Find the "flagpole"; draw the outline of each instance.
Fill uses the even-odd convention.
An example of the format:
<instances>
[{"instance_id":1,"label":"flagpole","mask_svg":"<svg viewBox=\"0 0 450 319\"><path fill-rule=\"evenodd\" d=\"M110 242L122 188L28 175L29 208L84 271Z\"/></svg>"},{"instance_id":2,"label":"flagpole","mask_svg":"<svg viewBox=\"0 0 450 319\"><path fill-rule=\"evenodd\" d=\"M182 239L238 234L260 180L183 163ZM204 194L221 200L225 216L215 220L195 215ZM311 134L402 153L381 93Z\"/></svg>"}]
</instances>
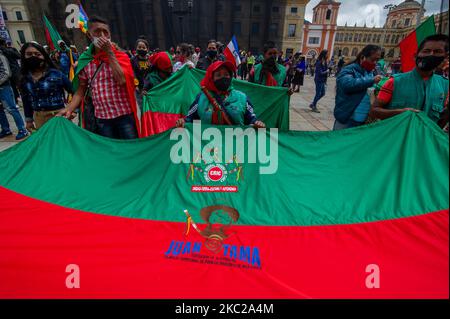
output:
<instances>
[{"instance_id":1,"label":"flagpole","mask_svg":"<svg viewBox=\"0 0 450 319\"><path fill-rule=\"evenodd\" d=\"M419 26L421 24L421 20L424 13L425 0L422 0L421 7L419 13L417 17L417 21L416 25Z\"/></svg>"},{"instance_id":2,"label":"flagpole","mask_svg":"<svg viewBox=\"0 0 450 319\"><path fill-rule=\"evenodd\" d=\"M441 0L440 12L439 27L438 33L440 34L444 32L446 31L441 29L444 27L443 26L443 14L444 0Z\"/></svg>"}]
</instances>

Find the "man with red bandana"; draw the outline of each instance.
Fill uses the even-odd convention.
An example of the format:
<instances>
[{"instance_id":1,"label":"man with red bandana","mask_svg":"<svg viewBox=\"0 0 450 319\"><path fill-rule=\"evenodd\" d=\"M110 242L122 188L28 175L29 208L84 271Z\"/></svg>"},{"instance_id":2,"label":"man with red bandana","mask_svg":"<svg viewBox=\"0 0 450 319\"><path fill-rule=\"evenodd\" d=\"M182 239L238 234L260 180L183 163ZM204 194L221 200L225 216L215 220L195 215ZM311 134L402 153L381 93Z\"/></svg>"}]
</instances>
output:
<instances>
[{"instance_id":1,"label":"man with red bandana","mask_svg":"<svg viewBox=\"0 0 450 319\"><path fill-rule=\"evenodd\" d=\"M233 64L228 61L217 61L210 65L206 72L205 76L201 83L202 91L196 98L191 106L186 118L177 120L177 127L183 127L186 122L190 123L194 120L201 120L203 124L226 125L234 125L239 126L250 125L259 128L266 127L264 123L258 120L254 112L253 107L246 94L233 88L231 84L233 76L236 70Z\"/></svg>"}]
</instances>

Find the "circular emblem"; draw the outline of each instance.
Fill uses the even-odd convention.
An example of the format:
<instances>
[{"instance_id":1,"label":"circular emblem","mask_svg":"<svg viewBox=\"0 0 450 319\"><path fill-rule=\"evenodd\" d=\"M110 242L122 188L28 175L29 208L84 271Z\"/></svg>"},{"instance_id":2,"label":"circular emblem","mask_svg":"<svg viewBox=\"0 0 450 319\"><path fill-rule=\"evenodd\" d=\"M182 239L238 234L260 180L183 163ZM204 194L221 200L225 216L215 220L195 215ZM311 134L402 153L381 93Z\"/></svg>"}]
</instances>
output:
<instances>
[{"instance_id":1,"label":"circular emblem","mask_svg":"<svg viewBox=\"0 0 450 319\"><path fill-rule=\"evenodd\" d=\"M219 181L223 176L223 172L221 168L216 166L214 167L212 167L208 172L208 177L213 181Z\"/></svg>"},{"instance_id":2,"label":"circular emblem","mask_svg":"<svg viewBox=\"0 0 450 319\"><path fill-rule=\"evenodd\" d=\"M221 182L225 181L227 174L226 168L223 165L217 164L213 165L209 165L205 170L205 180L208 182Z\"/></svg>"}]
</instances>

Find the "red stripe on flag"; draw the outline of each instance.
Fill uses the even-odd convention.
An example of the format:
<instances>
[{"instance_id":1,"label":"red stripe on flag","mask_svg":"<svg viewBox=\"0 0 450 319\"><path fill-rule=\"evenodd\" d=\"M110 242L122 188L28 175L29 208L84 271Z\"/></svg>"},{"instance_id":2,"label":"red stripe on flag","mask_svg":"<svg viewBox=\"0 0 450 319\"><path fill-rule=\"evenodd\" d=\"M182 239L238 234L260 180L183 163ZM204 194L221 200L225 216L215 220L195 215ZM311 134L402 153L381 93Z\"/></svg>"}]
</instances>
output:
<instances>
[{"instance_id":1,"label":"red stripe on flag","mask_svg":"<svg viewBox=\"0 0 450 319\"><path fill-rule=\"evenodd\" d=\"M0 298L249 298L449 298L449 221L448 210L413 217L359 224L309 227L253 226L231 226L231 236L225 240L227 256L236 253L234 260L243 258L241 247L248 247L251 255L244 254L245 259L253 262L256 247L261 268L255 269L240 261L243 267L229 266L234 263L225 259L225 247L216 254L206 249L203 239L192 226L189 234L185 235L186 223L133 219L88 213L66 208L30 198L0 187L0 219ZM65 282L71 274L65 271L70 264L78 265L80 272L80 288L68 289ZM371 289L366 286L369 277L366 266L375 264L380 268L380 287ZM168 258L172 241L184 243L177 258ZM186 252L188 242L202 244L199 256ZM195 220L199 212L191 212ZM217 260L218 264L203 261ZM202 229L206 225L196 225Z\"/></svg>"},{"instance_id":2,"label":"red stripe on flag","mask_svg":"<svg viewBox=\"0 0 450 319\"><path fill-rule=\"evenodd\" d=\"M178 114L167 113L147 111L141 117L142 125L142 129L141 131L142 137L147 137L152 135L161 133L175 127L177 120L184 117L184 115Z\"/></svg>"},{"instance_id":3,"label":"red stripe on flag","mask_svg":"<svg viewBox=\"0 0 450 319\"><path fill-rule=\"evenodd\" d=\"M232 62L235 67L236 68L237 68L236 61L234 56L229 48L227 48L229 47L225 48L224 53L224 57L225 55L226 60Z\"/></svg>"},{"instance_id":4,"label":"red stripe on flag","mask_svg":"<svg viewBox=\"0 0 450 319\"><path fill-rule=\"evenodd\" d=\"M401 52L401 64L402 72L408 72L414 69L415 67L415 55L417 51L418 45L417 40L417 36L416 32L413 32L410 34L399 44Z\"/></svg>"},{"instance_id":5,"label":"red stripe on flag","mask_svg":"<svg viewBox=\"0 0 450 319\"><path fill-rule=\"evenodd\" d=\"M55 50L55 47L51 38L49 31L47 27L45 27L45 33L46 41L51 51Z\"/></svg>"}]
</instances>

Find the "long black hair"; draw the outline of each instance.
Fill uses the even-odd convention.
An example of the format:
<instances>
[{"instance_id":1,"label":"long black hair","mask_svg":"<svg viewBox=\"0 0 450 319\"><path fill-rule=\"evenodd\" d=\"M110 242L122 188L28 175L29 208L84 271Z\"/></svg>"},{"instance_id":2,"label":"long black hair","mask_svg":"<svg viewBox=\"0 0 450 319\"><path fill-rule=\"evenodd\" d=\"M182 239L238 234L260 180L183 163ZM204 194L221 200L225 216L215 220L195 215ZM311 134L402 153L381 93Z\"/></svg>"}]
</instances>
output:
<instances>
[{"instance_id":1,"label":"long black hair","mask_svg":"<svg viewBox=\"0 0 450 319\"><path fill-rule=\"evenodd\" d=\"M325 60L328 54L328 50L322 50L317 59L317 61L319 61L323 62L324 58Z\"/></svg>"},{"instance_id":2,"label":"long black hair","mask_svg":"<svg viewBox=\"0 0 450 319\"><path fill-rule=\"evenodd\" d=\"M362 57L369 57L374 53L382 50L383 49L379 46L370 44L363 48L356 57L355 60L351 61L349 64L357 63L359 64Z\"/></svg>"},{"instance_id":3,"label":"long black hair","mask_svg":"<svg viewBox=\"0 0 450 319\"><path fill-rule=\"evenodd\" d=\"M45 63L45 67L48 69L49 68L53 68L57 69L57 68L46 51L43 46L42 46L36 42L26 42L22 47L20 52L21 56L21 71L22 79L26 78L24 77L32 70L30 70L26 68L25 57L25 52L29 47L33 47L37 50L43 55Z\"/></svg>"}]
</instances>

